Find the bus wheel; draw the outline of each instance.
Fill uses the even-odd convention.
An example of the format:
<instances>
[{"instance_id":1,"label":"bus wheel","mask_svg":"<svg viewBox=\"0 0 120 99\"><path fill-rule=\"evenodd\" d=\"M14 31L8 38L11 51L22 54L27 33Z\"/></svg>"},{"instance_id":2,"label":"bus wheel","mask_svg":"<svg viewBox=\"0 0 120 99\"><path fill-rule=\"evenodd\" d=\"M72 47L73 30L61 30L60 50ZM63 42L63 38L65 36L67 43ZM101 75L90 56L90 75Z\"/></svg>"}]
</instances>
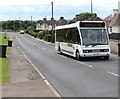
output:
<instances>
[{"instance_id":1,"label":"bus wheel","mask_svg":"<svg viewBox=\"0 0 120 99\"><path fill-rule=\"evenodd\" d=\"M109 59L109 56L104 56L104 59L107 60Z\"/></svg>"},{"instance_id":2,"label":"bus wheel","mask_svg":"<svg viewBox=\"0 0 120 99\"><path fill-rule=\"evenodd\" d=\"M76 58L77 60L81 60L80 54L78 50L76 53Z\"/></svg>"}]
</instances>

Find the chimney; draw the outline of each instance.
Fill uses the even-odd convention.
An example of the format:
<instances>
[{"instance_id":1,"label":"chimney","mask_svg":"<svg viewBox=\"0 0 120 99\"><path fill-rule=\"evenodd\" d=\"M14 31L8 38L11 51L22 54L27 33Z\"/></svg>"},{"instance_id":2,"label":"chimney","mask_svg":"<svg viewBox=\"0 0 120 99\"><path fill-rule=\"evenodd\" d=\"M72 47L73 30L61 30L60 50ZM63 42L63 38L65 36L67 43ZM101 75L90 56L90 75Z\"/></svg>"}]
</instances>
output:
<instances>
[{"instance_id":1,"label":"chimney","mask_svg":"<svg viewBox=\"0 0 120 99\"><path fill-rule=\"evenodd\" d=\"M113 9L113 17L116 13L117 15L119 11L118 10L118 9Z\"/></svg>"},{"instance_id":2,"label":"chimney","mask_svg":"<svg viewBox=\"0 0 120 99\"><path fill-rule=\"evenodd\" d=\"M60 17L60 20L64 19L64 17Z\"/></svg>"},{"instance_id":3,"label":"chimney","mask_svg":"<svg viewBox=\"0 0 120 99\"><path fill-rule=\"evenodd\" d=\"M43 21L47 21L47 19L45 18L43 18Z\"/></svg>"}]
</instances>

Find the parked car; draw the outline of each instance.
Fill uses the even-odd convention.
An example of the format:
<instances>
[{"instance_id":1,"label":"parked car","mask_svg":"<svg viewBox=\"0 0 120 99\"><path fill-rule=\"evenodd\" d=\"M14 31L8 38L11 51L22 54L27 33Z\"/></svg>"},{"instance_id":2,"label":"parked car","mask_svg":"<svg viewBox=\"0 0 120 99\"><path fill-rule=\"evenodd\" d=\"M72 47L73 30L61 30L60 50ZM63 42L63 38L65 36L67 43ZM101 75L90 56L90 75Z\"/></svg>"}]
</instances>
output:
<instances>
[{"instance_id":1,"label":"parked car","mask_svg":"<svg viewBox=\"0 0 120 99\"><path fill-rule=\"evenodd\" d=\"M21 29L20 34L24 34L25 33L23 29L22 31Z\"/></svg>"}]
</instances>

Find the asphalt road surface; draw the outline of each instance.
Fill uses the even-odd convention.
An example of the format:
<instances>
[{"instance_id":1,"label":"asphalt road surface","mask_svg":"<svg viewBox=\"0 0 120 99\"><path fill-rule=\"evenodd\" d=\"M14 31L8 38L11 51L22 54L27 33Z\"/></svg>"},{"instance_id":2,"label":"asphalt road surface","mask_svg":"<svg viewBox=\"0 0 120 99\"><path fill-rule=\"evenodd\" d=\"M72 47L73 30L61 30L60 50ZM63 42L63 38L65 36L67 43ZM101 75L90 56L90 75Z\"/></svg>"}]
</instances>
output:
<instances>
[{"instance_id":1,"label":"asphalt road surface","mask_svg":"<svg viewBox=\"0 0 120 99\"><path fill-rule=\"evenodd\" d=\"M83 61L78 61L73 58L66 55L61 55L57 54L55 50L54 45L47 44L37 40L36 39L31 37L26 34L12 34L14 37L20 48L29 59L36 67L45 77L59 94L63 97L118 97L118 77L119 79L118 70L118 59L114 57L110 57L110 59L108 60L104 60L101 58L96 59L92 58L86 59Z\"/></svg>"}]
</instances>

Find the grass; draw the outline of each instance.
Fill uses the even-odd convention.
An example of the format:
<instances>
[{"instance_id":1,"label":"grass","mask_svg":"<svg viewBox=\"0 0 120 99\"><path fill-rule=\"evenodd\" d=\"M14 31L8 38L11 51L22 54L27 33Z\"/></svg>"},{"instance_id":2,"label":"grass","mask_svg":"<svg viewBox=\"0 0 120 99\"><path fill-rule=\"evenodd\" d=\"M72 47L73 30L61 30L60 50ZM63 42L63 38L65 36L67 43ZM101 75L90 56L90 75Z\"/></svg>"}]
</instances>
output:
<instances>
[{"instance_id":1,"label":"grass","mask_svg":"<svg viewBox=\"0 0 120 99\"><path fill-rule=\"evenodd\" d=\"M5 45L3 44L7 45L8 41L10 38L9 36L2 33L0 33L0 44L1 44ZM4 38L6 35L6 39Z\"/></svg>"},{"instance_id":2,"label":"grass","mask_svg":"<svg viewBox=\"0 0 120 99\"><path fill-rule=\"evenodd\" d=\"M1 74L0 77L0 83L4 84L9 83L9 78L10 80L9 73L9 66L8 68L9 64L9 59L7 58L0 58L0 62L2 65L0 67L0 71L1 69L0 74Z\"/></svg>"},{"instance_id":3,"label":"grass","mask_svg":"<svg viewBox=\"0 0 120 99\"><path fill-rule=\"evenodd\" d=\"M0 58L0 83L4 84L9 83L9 78L10 80L9 73L9 58ZM5 34L0 33L0 45L7 45L9 38L10 40L9 36L6 35L6 39L4 38ZM9 49L7 47L7 55L9 53Z\"/></svg>"}]
</instances>

